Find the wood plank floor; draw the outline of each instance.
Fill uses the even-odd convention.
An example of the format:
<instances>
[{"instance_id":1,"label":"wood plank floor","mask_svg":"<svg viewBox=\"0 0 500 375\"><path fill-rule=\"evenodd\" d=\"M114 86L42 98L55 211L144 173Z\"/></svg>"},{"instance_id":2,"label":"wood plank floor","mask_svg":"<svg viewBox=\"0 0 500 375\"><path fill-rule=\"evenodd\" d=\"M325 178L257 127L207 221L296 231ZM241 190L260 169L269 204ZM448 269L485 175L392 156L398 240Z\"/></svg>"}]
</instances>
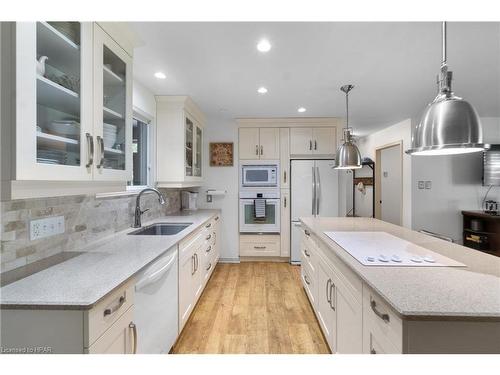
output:
<instances>
[{"instance_id":1,"label":"wood plank floor","mask_svg":"<svg viewBox=\"0 0 500 375\"><path fill-rule=\"evenodd\" d=\"M330 353L320 330L318 323L300 282L300 267L285 263L246 262L238 264L218 264L199 301L173 349L172 353L222 353L291 354L308 353L313 354Z\"/></svg>"}]
</instances>

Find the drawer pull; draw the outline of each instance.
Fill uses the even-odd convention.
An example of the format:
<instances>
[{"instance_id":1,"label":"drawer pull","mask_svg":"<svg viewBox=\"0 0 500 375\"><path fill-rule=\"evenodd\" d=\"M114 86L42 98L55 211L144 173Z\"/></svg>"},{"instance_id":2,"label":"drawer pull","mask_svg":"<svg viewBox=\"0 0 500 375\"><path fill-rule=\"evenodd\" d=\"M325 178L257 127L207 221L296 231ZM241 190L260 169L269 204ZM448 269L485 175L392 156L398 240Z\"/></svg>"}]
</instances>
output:
<instances>
[{"instance_id":1,"label":"drawer pull","mask_svg":"<svg viewBox=\"0 0 500 375\"><path fill-rule=\"evenodd\" d=\"M217 216L216 218L215 216L215 221L218 221L219 220L219 216Z\"/></svg>"},{"instance_id":2,"label":"drawer pull","mask_svg":"<svg viewBox=\"0 0 500 375\"><path fill-rule=\"evenodd\" d=\"M209 223L205 225L205 228L210 228L211 227L211 223Z\"/></svg>"},{"instance_id":3,"label":"drawer pull","mask_svg":"<svg viewBox=\"0 0 500 375\"><path fill-rule=\"evenodd\" d=\"M334 312L336 310L335 305L336 307L336 296L335 289L336 287L333 281L331 281L329 295L330 301L329 299L330 306ZM333 298L332 296L333 294Z\"/></svg>"},{"instance_id":4,"label":"drawer pull","mask_svg":"<svg viewBox=\"0 0 500 375\"><path fill-rule=\"evenodd\" d=\"M209 263L208 268L207 266L206 271L209 271L211 269L212 265L212 263Z\"/></svg>"},{"instance_id":5,"label":"drawer pull","mask_svg":"<svg viewBox=\"0 0 500 375\"><path fill-rule=\"evenodd\" d=\"M212 236L211 234L210 234L206 236L206 240L210 240Z\"/></svg>"},{"instance_id":6,"label":"drawer pull","mask_svg":"<svg viewBox=\"0 0 500 375\"><path fill-rule=\"evenodd\" d=\"M310 286L310 281L308 279L307 275L304 275L304 280L308 286L309 284Z\"/></svg>"},{"instance_id":7,"label":"drawer pull","mask_svg":"<svg viewBox=\"0 0 500 375\"><path fill-rule=\"evenodd\" d=\"M310 236L310 232L306 229L305 231L304 229L304 233L308 236Z\"/></svg>"},{"instance_id":8,"label":"drawer pull","mask_svg":"<svg viewBox=\"0 0 500 375\"><path fill-rule=\"evenodd\" d=\"M266 246L254 246L254 249L266 249Z\"/></svg>"},{"instance_id":9,"label":"drawer pull","mask_svg":"<svg viewBox=\"0 0 500 375\"><path fill-rule=\"evenodd\" d=\"M133 332L133 342L134 344L133 348L133 352L131 353L136 354L137 352L137 328L135 323L131 322L129 325L129 328L131 328Z\"/></svg>"},{"instance_id":10,"label":"drawer pull","mask_svg":"<svg viewBox=\"0 0 500 375\"><path fill-rule=\"evenodd\" d=\"M211 245L207 248L206 252L209 253L211 251L212 247Z\"/></svg>"},{"instance_id":11,"label":"drawer pull","mask_svg":"<svg viewBox=\"0 0 500 375\"><path fill-rule=\"evenodd\" d=\"M306 250L308 249L304 249L304 254L308 257L310 257L310 253Z\"/></svg>"},{"instance_id":12,"label":"drawer pull","mask_svg":"<svg viewBox=\"0 0 500 375\"><path fill-rule=\"evenodd\" d=\"M331 279L328 279L326 285L326 299L329 303L331 307L331 290L330 285L332 281Z\"/></svg>"},{"instance_id":13,"label":"drawer pull","mask_svg":"<svg viewBox=\"0 0 500 375\"><path fill-rule=\"evenodd\" d=\"M370 351L370 354L377 354L376 350L372 348Z\"/></svg>"},{"instance_id":14,"label":"drawer pull","mask_svg":"<svg viewBox=\"0 0 500 375\"><path fill-rule=\"evenodd\" d=\"M121 308L123 304L124 304L126 300L125 296L121 296L119 299L118 304L114 307L105 309L103 314L104 314L105 317L112 314Z\"/></svg>"},{"instance_id":15,"label":"drawer pull","mask_svg":"<svg viewBox=\"0 0 500 375\"><path fill-rule=\"evenodd\" d=\"M370 302L370 304L371 308L376 315L380 318L386 323L389 323L390 319L389 315L385 313L382 313L377 309L375 299L374 301L371 297Z\"/></svg>"}]
</instances>

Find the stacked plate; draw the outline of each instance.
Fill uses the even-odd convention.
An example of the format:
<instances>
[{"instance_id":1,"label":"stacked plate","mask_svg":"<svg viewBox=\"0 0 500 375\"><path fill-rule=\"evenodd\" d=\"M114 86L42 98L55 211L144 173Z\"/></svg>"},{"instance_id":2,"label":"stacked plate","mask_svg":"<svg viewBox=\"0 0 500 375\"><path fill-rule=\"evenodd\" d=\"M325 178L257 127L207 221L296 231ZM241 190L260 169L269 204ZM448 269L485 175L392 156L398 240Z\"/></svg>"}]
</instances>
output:
<instances>
[{"instance_id":1,"label":"stacked plate","mask_svg":"<svg viewBox=\"0 0 500 375\"><path fill-rule=\"evenodd\" d=\"M117 138L117 126L115 125L104 123L103 126L103 134L104 146L107 148L113 148L116 142Z\"/></svg>"},{"instance_id":2,"label":"stacked plate","mask_svg":"<svg viewBox=\"0 0 500 375\"><path fill-rule=\"evenodd\" d=\"M44 150L42 149L37 151L37 162L39 163L50 164L66 164L66 153L62 151L54 150Z\"/></svg>"},{"instance_id":3,"label":"stacked plate","mask_svg":"<svg viewBox=\"0 0 500 375\"><path fill-rule=\"evenodd\" d=\"M78 139L80 132L80 125L78 122L71 120L62 120L60 121L53 121L47 125L47 129L53 134L74 139Z\"/></svg>"}]
</instances>

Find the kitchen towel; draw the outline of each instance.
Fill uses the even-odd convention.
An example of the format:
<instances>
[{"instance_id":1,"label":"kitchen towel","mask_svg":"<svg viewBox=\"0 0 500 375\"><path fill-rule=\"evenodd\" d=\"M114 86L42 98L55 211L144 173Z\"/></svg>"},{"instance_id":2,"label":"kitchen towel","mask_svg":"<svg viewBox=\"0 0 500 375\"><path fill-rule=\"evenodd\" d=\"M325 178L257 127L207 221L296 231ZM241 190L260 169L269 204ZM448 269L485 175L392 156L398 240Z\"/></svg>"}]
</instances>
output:
<instances>
[{"instance_id":1,"label":"kitchen towel","mask_svg":"<svg viewBox=\"0 0 500 375\"><path fill-rule=\"evenodd\" d=\"M255 214L255 218L265 218L266 216L266 200L261 198L259 198L254 200Z\"/></svg>"}]
</instances>

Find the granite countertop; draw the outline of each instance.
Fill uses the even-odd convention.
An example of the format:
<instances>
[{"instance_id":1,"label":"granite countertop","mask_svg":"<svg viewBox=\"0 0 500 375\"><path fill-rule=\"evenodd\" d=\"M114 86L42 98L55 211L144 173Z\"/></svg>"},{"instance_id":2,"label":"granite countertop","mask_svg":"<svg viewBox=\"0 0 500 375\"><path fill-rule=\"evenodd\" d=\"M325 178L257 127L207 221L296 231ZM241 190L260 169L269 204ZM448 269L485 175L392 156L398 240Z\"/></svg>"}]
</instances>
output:
<instances>
[{"instance_id":1,"label":"granite countertop","mask_svg":"<svg viewBox=\"0 0 500 375\"><path fill-rule=\"evenodd\" d=\"M500 258L416 232L412 230L371 218L309 218L301 218L301 222L326 245L329 249L367 284L383 297L400 316L409 319L461 319L500 320ZM383 231L465 264L468 267L390 267L364 266L330 238L323 233L326 231Z\"/></svg>"},{"instance_id":2,"label":"granite countertop","mask_svg":"<svg viewBox=\"0 0 500 375\"><path fill-rule=\"evenodd\" d=\"M175 235L167 236L127 235L137 229L130 228L81 249L82 254L5 286L0 289L0 307L12 309L90 309L101 299L128 280L153 261L220 212L219 210L198 210L191 212L182 212L177 214L160 217L154 220L143 223L143 227L158 222L193 223L189 227Z\"/></svg>"}]
</instances>

